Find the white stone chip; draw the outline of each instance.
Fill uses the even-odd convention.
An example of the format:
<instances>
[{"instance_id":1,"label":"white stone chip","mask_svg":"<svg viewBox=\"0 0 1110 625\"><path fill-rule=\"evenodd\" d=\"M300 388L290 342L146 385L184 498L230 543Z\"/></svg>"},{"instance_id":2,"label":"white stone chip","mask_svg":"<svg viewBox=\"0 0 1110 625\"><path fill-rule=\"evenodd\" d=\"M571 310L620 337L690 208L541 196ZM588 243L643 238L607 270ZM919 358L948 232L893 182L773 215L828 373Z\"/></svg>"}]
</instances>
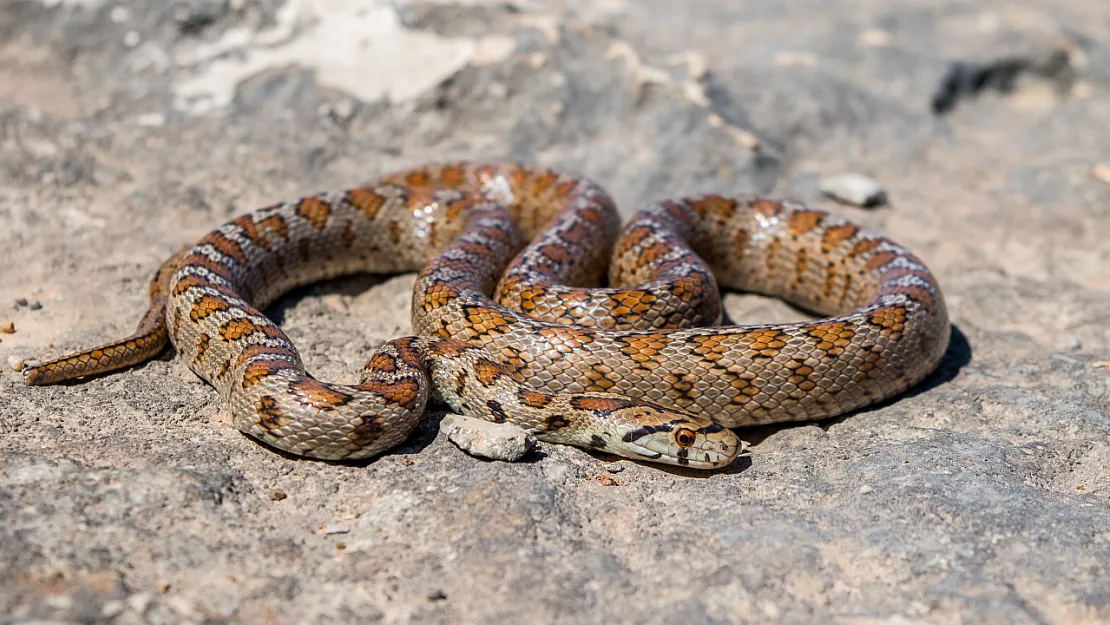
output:
<instances>
[{"instance_id":1,"label":"white stone chip","mask_svg":"<svg viewBox=\"0 0 1110 625\"><path fill-rule=\"evenodd\" d=\"M517 461L536 446L535 437L516 426L508 423L497 423L455 414L447 414L441 422L441 427L445 432L449 440L461 449L472 455L485 458L510 462Z\"/></svg>"},{"instance_id":2,"label":"white stone chip","mask_svg":"<svg viewBox=\"0 0 1110 625\"><path fill-rule=\"evenodd\" d=\"M819 184L821 192L831 198L844 203L862 207L872 207L886 204L888 200L886 190L875 180L865 175L853 173L842 173L822 178Z\"/></svg>"}]
</instances>

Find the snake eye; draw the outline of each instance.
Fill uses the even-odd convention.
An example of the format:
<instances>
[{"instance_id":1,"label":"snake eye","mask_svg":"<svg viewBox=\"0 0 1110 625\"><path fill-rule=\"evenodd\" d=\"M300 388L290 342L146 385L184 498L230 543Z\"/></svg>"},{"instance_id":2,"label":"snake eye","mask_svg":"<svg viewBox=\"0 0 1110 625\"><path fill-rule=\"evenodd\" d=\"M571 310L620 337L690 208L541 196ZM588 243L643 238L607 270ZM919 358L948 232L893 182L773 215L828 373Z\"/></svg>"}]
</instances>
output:
<instances>
[{"instance_id":1,"label":"snake eye","mask_svg":"<svg viewBox=\"0 0 1110 625\"><path fill-rule=\"evenodd\" d=\"M692 446L696 439L696 435L692 430L685 428L679 428L674 435L675 440L680 447L686 448Z\"/></svg>"}]
</instances>

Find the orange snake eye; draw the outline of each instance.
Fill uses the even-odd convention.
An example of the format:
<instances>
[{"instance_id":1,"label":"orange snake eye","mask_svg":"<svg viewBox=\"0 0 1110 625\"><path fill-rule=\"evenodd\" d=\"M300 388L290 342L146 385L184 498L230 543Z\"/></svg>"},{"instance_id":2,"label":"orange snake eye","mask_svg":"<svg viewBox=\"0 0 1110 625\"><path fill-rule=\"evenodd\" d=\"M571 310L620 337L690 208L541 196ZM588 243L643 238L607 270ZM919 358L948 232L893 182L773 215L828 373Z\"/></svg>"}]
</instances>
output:
<instances>
[{"instance_id":1,"label":"orange snake eye","mask_svg":"<svg viewBox=\"0 0 1110 625\"><path fill-rule=\"evenodd\" d=\"M680 447L687 448L694 444L696 437L695 433L691 430L686 428L679 428L674 435L675 440Z\"/></svg>"}]
</instances>

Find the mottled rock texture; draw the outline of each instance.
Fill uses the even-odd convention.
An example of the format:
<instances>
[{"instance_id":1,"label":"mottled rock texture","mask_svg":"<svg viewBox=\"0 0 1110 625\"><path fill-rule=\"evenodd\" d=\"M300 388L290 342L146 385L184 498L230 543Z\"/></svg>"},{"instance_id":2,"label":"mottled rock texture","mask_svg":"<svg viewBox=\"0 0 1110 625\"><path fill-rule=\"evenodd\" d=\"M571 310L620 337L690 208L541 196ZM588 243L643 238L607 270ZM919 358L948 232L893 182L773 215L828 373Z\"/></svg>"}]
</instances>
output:
<instances>
[{"instance_id":1,"label":"mottled rock texture","mask_svg":"<svg viewBox=\"0 0 1110 625\"><path fill-rule=\"evenodd\" d=\"M127 371L66 386L28 389L8 366L0 374L0 563L0 621L482 623L1089 623L1110 622L1110 185L1091 172L1110 159L1110 8L1105 0L699 1L643 0L380 1L368 0L6 0L0 4L0 323L0 363L57 353L129 332L143 310L146 280L164 258L229 217L272 201L354 184L408 165L449 158L516 158L588 174L610 187L626 212L655 198L707 191L772 193L834 209L909 246L927 261L942 281L956 331L946 361L927 382L898 399L830 422L743 430L752 447L731 469L710 475L677 472L545 444L519 464L478 461L449 444L432 413L408 443L371 463L333 464L295 459L263 447L229 427L215 393L170 356ZM290 294L269 311L294 339L317 377L352 381L370 349L407 331L411 276L346 278ZM846 171L870 175L885 187L890 204L866 210L834 204L820 194L820 178ZM738 323L797 319L801 313L762 298L731 294L726 305Z\"/></svg>"}]
</instances>

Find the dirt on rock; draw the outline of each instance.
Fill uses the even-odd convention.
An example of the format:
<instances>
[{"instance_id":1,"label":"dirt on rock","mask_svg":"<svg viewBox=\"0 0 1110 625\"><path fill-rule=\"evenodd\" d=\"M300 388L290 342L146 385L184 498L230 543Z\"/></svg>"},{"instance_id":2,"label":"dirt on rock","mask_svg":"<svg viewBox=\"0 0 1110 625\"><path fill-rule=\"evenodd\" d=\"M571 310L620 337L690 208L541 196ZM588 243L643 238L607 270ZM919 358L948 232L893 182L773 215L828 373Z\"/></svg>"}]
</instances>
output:
<instances>
[{"instance_id":1,"label":"dirt on rock","mask_svg":"<svg viewBox=\"0 0 1110 625\"><path fill-rule=\"evenodd\" d=\"M472 0L6 0L0 8L0 450L0 622L721 623L1110 623L1110 89L1110 6L1102 0L903 0L899 2ZM406 444L371 462L341 464L297 459L268 449L230 427L216 394L171 354L120 373L62 386L25 387L16 365L127 334L144 310L147 280L166 257L232 216L277 201L355 184L429 160L513 158L589 175L610 189L627 215L650 200L703 192L768 193L831 209L910 247L938 274L953 322L953 340L938 372L903 396L832 421L740 430L751 447L729 470L706 474L665 469L545 443L519 463L482 461L450 445L432 412ZM412 275L351 277L298 290L267 311L295 341L314 376L350 383L373 347L408 333ZM879 181L887 202L867 209L835 204L821 192L821 179L849 172ZM725 305L738 324L794 320L801 314L775 300L729 293Z\"/></svg>"}]
</instances>

